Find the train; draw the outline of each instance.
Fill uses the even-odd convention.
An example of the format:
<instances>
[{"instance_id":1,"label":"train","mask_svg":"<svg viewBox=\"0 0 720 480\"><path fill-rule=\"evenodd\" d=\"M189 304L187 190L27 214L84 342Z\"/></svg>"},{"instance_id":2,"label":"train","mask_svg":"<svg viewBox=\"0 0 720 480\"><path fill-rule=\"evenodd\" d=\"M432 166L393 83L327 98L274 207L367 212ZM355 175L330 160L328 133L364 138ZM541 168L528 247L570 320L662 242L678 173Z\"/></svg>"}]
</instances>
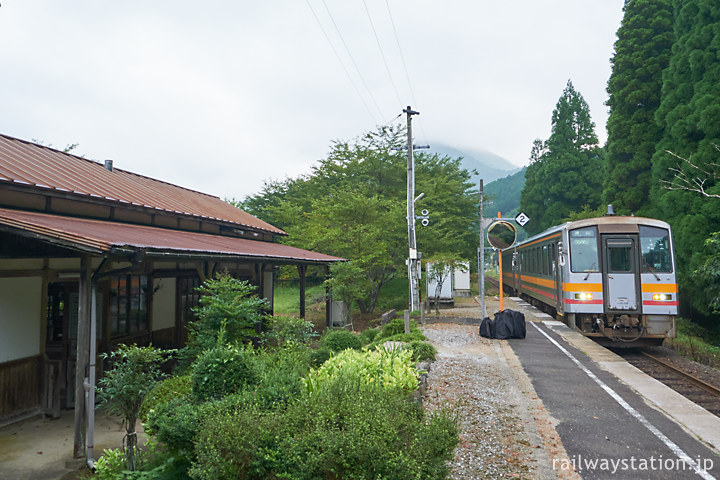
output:
<instances>
[{"instance_id":1,"label":"train","mask_svg":"<svg viewBox=\"0 0 720 480\"><path fill-rule=\"evenodd\" d=\"M660 345L667 338L674 338L676 334L675 320L678 312L678 292L671 226L657 219L609 214L605 216L574 221L553 227L501 251L503 266L502 276L505 289L555 317L573 329L605 346L618 347Z\"/></svg>"}]
</instances>

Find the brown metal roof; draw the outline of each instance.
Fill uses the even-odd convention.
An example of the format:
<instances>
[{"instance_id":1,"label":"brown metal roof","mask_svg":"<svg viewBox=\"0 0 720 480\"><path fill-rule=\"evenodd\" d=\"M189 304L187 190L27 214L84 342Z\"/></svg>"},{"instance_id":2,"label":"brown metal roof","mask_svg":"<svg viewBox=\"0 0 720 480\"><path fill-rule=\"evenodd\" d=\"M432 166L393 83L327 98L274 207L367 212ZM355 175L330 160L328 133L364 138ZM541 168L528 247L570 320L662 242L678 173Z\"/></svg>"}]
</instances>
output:
<instances>
[{"instance_id":1,"label":"brown metal roof","mask_svg":"<svg viewBox=\"0 0 720 480\"><path fill-rule=\"evenodd\" d=\"M89 198L100 199L121 204L139 206L154 210L186 215L199 219L210 219L261 230L285 236L283 231L216 197L115 168L110 172L102 164L53 149L0 134L0 184L5 183L26 186Z\"/></svg>"},{"instance_id":2,"label":"brown metal roof","mask_svg":"<svg viewBox=\"0 0 720 480\"><path fill-rule=\"evenodd\" d=\"M0 208L0 225L14 231L79 250L100 254L126 249L133 250L142 250L150 254L167 254L179 257L197 256L212 257L234 256L244 259L286 262L291 263L324 263L341 261L341 258L275 243L216 235L105 221L14 210Z\"/></svg>"}]
</instances>

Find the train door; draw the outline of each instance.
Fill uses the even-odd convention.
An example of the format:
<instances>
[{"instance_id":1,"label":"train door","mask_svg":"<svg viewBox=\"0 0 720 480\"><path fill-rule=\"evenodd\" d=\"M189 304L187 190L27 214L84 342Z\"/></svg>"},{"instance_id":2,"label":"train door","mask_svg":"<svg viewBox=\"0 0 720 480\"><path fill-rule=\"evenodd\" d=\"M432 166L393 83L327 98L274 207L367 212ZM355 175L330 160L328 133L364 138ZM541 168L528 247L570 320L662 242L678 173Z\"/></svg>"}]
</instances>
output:
<instances>
[{"instance_id":1,"label":"train door","mask_svg":"<svg viewBox=\"0 0 720 480\"><path fill-rule=\"evenodd\" d=\"M604 284L606 309L610 313L639 313L639 308L638 267L637 263L638 253L638 246L637 235L602 235L603 257L605 276Z\"/></svg>"},{"instance_id":2,"label":"train door","mask_svg":"<svg viewBox=\"0 0 720 480\"><path fill-rule=\"evenodd\" d=\"M563 267L565 263L564 257L562 255L562 242L556 242L552 247L552 262L553 274L556 286L555 290L556 302L556 311L559 315L564 313L563 296L563 289L562 285L563 281Z\"/></svg>"}]
</instances>

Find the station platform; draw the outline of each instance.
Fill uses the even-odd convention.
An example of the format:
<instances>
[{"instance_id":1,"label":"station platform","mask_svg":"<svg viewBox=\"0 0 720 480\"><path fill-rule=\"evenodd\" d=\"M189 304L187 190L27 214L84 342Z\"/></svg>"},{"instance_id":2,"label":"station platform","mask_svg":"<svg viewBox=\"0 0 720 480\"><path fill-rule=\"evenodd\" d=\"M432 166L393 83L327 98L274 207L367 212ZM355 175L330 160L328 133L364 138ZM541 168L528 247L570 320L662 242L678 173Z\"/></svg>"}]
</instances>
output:
<instances>
[{"instance_id":1,"label":"station platform","mask_svg":"<svg viewBox=\"0 0 720 480\"><path fill-rule=\"evenodd\" d=\"M567 454L563 459L553 459L552 469L559 474L563 469L576 471L583 479L640 479L720 479L720 419L629 364L620 357L515 297L504 307L524 312L527 322L527 338L507 341L548 413Z\"/></svg>"}]
</instances>

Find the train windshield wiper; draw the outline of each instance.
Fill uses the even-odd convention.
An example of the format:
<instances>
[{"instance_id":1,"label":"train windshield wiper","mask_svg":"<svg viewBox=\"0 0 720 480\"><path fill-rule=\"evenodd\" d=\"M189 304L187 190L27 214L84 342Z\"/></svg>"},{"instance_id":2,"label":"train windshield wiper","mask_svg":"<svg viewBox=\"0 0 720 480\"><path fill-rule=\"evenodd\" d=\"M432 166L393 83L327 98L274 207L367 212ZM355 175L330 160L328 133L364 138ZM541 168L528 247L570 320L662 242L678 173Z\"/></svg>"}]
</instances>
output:
<instances>
[{"instance_id":1,"label":"train windshield wiper","mask_svg":"<svg viewBox=\"0 0 720 480\"><path fill-rule=\"evenodd\" d=\"M656 272L650 264L646 262L643 262L643 267L647 267L647 268L655 277L658 281L661 281L660 277L658 276Z\"/></svg>"}]
</instances>

